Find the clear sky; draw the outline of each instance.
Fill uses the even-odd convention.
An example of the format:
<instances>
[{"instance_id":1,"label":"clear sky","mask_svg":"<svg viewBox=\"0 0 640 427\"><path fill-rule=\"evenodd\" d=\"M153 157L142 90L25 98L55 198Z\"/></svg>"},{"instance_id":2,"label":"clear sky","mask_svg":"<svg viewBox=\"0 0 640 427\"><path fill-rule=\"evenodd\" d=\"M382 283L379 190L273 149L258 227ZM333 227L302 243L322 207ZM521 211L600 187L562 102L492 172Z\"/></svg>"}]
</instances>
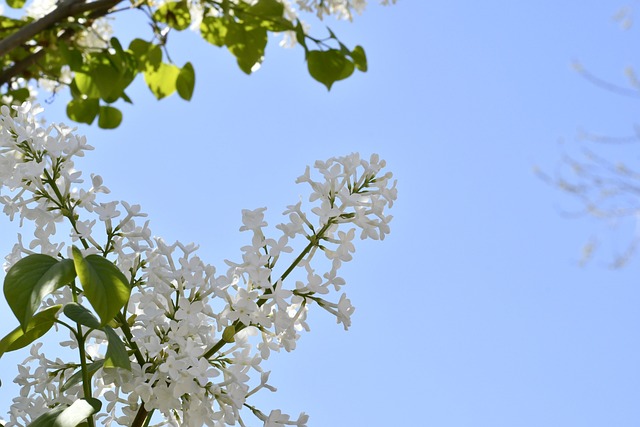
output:
<instances>
[{"instance_id":1,"label":"clear sky","mask_svg":"<svg viewBox=\"0 0 640 427\"><path fill-rule=\"evenodd\" d=\"M587 1L521 1L399 0L396 6L383 8L374 4L351 24L327 22L349 45L362 44L368 53L370 71L336 84L330 93L307 75L300 50L283 50L272 40L263 67L253 76L244 76L229 53L204 43L193 33L171 39L171 54L179 65L191 59L197 72L196 93L189 104L175 96L157 103L141 82L129 93L136 105L123 107L124 123L113 132L82 126L80 130L96 148L81 166L86 173L101 173L114 198L141 204L150 217L152 230L166 239L200 243L202 258L221 267L223 259L237 259L249 237L239 233L241 209L267 206L270 223L278 223L281 211L307 192L293 180L316 160L355 152L381 154L398 180L399 197L387 240L356 245L355 259L342 270L348 295L357 309L348 333L318 310L294 353L274 355L268 362L278 393L258 395L259 408L280 408L289 413L308 412L311 427L396 426L472 427L632 427L640 424L640 294L638 260L618 271L607 265L633 235L633 223L615 233L590 219L568 219L565 213L576 211L579 205L535 176L535 165L553 174L566 152L577 152L585 142L576 138L581 129L614 136L632 134L638 100L616 96L584 80L570 66L576 59L597 76L625 85L624 67L637 65L638 27L623 31L611 16L626 3ZM14 365L27 354L5 355L0 372L0 410L5 410L14 394ZM580 267L581 246L594 235L604 244L590 263ZM15 237L16 226L2 219L0 249L8 253ZM66 95L48 105L47 119L65 122ZM16 325L6 308L0 330L3 335Z\"/></svg>"}]
</instances>

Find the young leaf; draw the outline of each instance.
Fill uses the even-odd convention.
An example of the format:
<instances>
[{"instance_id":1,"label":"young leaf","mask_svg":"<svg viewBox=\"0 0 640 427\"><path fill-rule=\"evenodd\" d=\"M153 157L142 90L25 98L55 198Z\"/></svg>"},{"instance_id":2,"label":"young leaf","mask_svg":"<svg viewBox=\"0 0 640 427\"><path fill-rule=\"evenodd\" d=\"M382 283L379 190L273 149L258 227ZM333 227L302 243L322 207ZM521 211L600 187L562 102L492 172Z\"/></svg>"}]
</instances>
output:
<instances>
[{"instance_id":1,"label":"young leaf","mask_svg":"<svg viewBox=\"0 0 640 427\"><path fill-rule=\"evenodd\" d=\"M144 78L149 88L156 97L157 99L161 99L172 94L172 93L176 91L176 81L180 71L178 67L172 64L162 63L157 70L146 70L144 73Z\"/></svg>"},{"instance_id":2,"label":"young leaf","mask_svg":"<svg viewBox=\"0 0 640 427\"><path fill-rule=\"evenodd\" d=\"M195 73L192 64L188 61L180 71L177 78L176 82L176 86L179 96L185 100L189 101L192 97L195 85Z\"/></svg>"},{"instance_id":3,"label":"young leaf","mask_svg":"<svg viewBox=\"0 0 640 427\"><path fill-rule=\"evenodd\" d=\"M0 341L0 357L6 352L17 350L30 344L48 332L53 325L56 319L57 311L63 306L59 305L54 305L38 313L31 318L24 331L21 327L17 327Z\"/></svg>"},{"instance_id":4,"label":"young leaf","mask_svg":"<svg viewBox=\"0 0 640 427\"><path fill-rule=\"evenodd\" d=\"M4 294L8 304L20 323L24 332L34 313L40 305L44 297L60 287L73 281L76 276L73 261L68 259L60 260L47 255L39 254L32 254L16 262L8 271L4 281Z\"/></svg>"},{"instance_id":5,"label":"young leaf","mask_svg":"<svg viewBox=\"0 0 640 427\"><path fill-rule=\"evenodd\" d=\"M350 61L338 50L332 49L325 51L309 51L307 55L308 69L311 76L318 81L322 83L330 90L334 82L347 78L354 72L354 63Z\"/></svg>"},{"instance_id":6,"label":"young leaf","mask_svg":"<svg viewBox=\"0 0 640 427\"><path fill-rule=\"evenodd\" d=\"M79 383L83 380L83 374L81 369L78 369L62 386L60 389L60 393L64 392L73 386ZM87 366L87 370L90 379L103 365L104 361L105 360L101 359L92 363Z\"/></svg>"},{"instance_id":7,"label":"young leaf","mask_svg":"<svg viewBox=\"0 0 640 427\"><path fill-rule=\"evenodd\" d=\"M106 325L128 301L131 289L125 276L110 260L98 255L90 255L83 257L81 253L77 248L73 247L72 251L75 267L86 297L100 318L101 322L101 326Z\"/></svg>"},{"instance_id":8,"label":"young leaf","mask_svg":"<svg viewBox=\"0 0 640 427\"><path fill-rule=\"evenodd\" d=\"M74 302L70 302L64 306L63 312L67 317L76 322L82 325L86 326L90 328L97 329L101 327L100 322L89 310L81 305Z\"/></svg>"},{"instance_id":9,"label":"young leaf","mask_svg":"<svg viewBox=\"0 0 640 427\"><path fill-rule=\"evenodd\" d=\"M112 328L106 325L102 330L106 333L108 340L108 345L104 362L104 367L107 368L119 367L131 371L131 366L128 353L124 344L120 338Z\"/></svg>"},{"instance_id":10,"label":"young leaf","mask_svg":"<svg viewBox=\"0 0 640 427\"><path fill-rule=\"evenodd\" d=\"M122 112L115 107L107 106L101 106L99 109L99 113L98 126L103 129L112 129L117 128L121 124L122 120Z\"/></svg>"}]
</instances>

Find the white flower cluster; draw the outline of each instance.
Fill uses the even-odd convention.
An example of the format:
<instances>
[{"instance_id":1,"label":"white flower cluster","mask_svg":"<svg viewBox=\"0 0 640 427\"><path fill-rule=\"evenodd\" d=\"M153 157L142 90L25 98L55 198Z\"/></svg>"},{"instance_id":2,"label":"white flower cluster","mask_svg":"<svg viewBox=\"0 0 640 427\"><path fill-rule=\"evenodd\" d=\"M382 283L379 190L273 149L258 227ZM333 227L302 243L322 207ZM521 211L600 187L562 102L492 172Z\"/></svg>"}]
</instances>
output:
<instances>
[{"instance_id":1,"label":"white flower cluster","mask_svg":"<svg viewBox=\"0 0 640 427\"><path fill-rule=\"evenodd\" d=\"M244 425L242 408L247 408L267 426L306 425L306 413L294 419L276 409L267 415L248 403L248 398L263 388L274 391L261 364L274 351L294 349L301 330L308 330L306 310L315 303L332 314L347 329L354 309L343 292L334 302L326 298L346 283L337 273L342 263L351 260L357 228L361 238L383 239L389 231L390 216L384 212L396 198L395 182L391 182L391 173L381 172L386 163L374 155L367 161L354 154L314 164L321 179L315 180L309 167L297 182L311 185L310 201L315 204L310 214L303 211L301 201L285 210L286 221L276 226L282 235L274 238L265 236L264 208L243 211L241 231L251 232L251 243L243 248L242 262L228 262L229 270L221 275L197 256L195 244L168 244L152 235L147 222L139 223L140 207L123 202L98 200L100 193L109 193L99 176L91 176L91 187L82 190L81 172L75 170L73 158L93 148L64 125L41 126L35 119L39 109L25 103L12 111L4 105L0 110L0 202L9 218L34 223L33 240L24 246L21 236L7 260L6 270L24 255L37 252L59 257L70 254L64 242L53 241L65 220L70 223L70 239L86 253L100 254L112 260L135 286L127 307L128 319L117 332L131 352L132 371L97 368L93 378L93 395L106 403L98 417L105 426L116 424L130 426L137 417L155 413L154 421L161 417L161 425L194 426ZM25 426L49 408L83 397L83 387L67 384L79 364L47 359L36 343L15 381L22 387L9 412L7 427ZM90 332L91 343L87 345L88 361L98 365L105 356L106 336L99 330ZM53 294L46 305L71 302L67 287ZM307 244L296 253L289 243L300 236ZM60 344L74 348L78 344L73 339ZM324 260L313 259L318 252L324 253Z\"/></svg>"},{"instance_id":2,"label":"white flower cluster","mask_svg":"<svg viewBox=\"0 0 640 427\"><path fill-rule=\"evenodd\" d=\"M367 0L295 0L300 10L315 13L322 20L324 16L331 15L335 16L339 19L344 19L353 20L353 13L361 14L365 9L367 5ZM397 1L395 0L380 0L380 3L384 5L388 5Z\"/></svg>"}]
</instances>

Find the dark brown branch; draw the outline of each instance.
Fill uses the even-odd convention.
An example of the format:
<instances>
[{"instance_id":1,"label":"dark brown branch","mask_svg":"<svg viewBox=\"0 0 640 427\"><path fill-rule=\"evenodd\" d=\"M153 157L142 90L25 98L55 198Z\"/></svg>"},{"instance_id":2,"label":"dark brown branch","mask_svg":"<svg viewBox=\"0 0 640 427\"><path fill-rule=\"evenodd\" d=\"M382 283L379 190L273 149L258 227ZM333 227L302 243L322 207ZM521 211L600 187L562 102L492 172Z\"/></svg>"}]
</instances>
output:
<instances>
[{"instance_id":1,"label":"dark brown branch","mask_svg":"<svg viewBox=\"0 0 640 427\"><path fill-rule=\"evenodd\" d=\"M84 0L64 0L56 9L44 17L25 26L8 37L0 40L0 56L4 55L32 38L41 32L61 22L68 17L75 16L88 12L91 19L95 19L108 14L110 10L123 0L99 0L85 4ZM37 62L46 52L46 47L19 61L0 73L0 85L7 83L14 77L19 75L29 67ZM75 31L71 29L66 29L63 33L58 36L59 40L67 39L74 35Z\"/></svg>"},{"instance_id":2,"label":"dark brown branch","mask_svg":"<svg viewBox=\"0 0 640 427\"><path fill-rule=\"evenodd\" d=\"M105 15L108 11L123 0L98 0L94 2L86 3L82 0L63 0L55 10L38 20L23 27L8 37L0 41L0 56L3 56L18 46L31 39L41 32L51 27L69 17L78 15L87 12L99 12L99 16Z\"/></svg>"},{"instance_id":3,"label":"dark brown branch","mask_svg":"<svg viewBox=\"0 0 640 427\"><path fill-rule=\"evenodd\" d=\"M148 415L148 411L144 408L144 402L141 402L140 407L131 425L131 427L141 427L143 426Z\"/></svg>"}]
</instances>

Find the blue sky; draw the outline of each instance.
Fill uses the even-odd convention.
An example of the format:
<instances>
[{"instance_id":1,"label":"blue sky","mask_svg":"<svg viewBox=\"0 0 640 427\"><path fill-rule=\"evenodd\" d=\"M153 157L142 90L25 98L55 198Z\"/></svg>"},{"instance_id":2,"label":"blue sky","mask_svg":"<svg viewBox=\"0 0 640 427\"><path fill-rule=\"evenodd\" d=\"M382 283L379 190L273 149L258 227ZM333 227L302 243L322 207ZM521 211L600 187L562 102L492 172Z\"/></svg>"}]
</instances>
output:
<instances>
[{"instance_id":1,"label":"blue sky","mask_svg":"<svg viewBox=\"0 0 640 427\"><path fill-rule=\"evenodd\" d=\"M95 149L81 166L85 172L101 173L114 198L140 203L149 215L153 231L166 239L199 242L203 259L222 267L222 260L237 258L248 237L238 232L241 209L267 206L269 223L277 223L281 211L307 191L293 182L313 160L355 152L380 154L398 179L399 199L393 210L392 232L384 242L360 242L353 261L343 268L347 293L356 307L352 328L346 333L321 311L312 315L311 332L302 338L295 353L274 356L268 361L278 393L258 395L257 406L311 414L309 426L435 426L439 427L632 426L640 425L640 315L637 259L619 271L607 265L633 235L635 224L624 223L616 232L589 218L568 219L566 213L578 210L578 203L539 180L532 168L555 172L564 153L576 153L585 142L576 137L581 129L612 136L632 134L638 100L617 96L585 81L570 65L577 59L595 75L625 85L624 68L637 64L637 27L624 32L611 18L626 3L565 1L485 2L399 0L396 6L385 8L373 5L352 23L328 23L349 45L362 44L368 53L370 71L336 84L330 93L307 75L300 50L281 50L272 39L263 67L252 76L244 76L229 53L206 44L190 33L171 39L171 54L179 65L191 59L197 72L196 94L189 104L175 97L157 103L141 82L129 93L136 105L123 107L125 122L114 132L81 126ZM14 395L12 367L25 353L3 357L0 411ZM603 245L591 262L580 267L581 246L595 235ZM53 121L66 121L64 95L48 106L46 117ZM0 249L9 252L17 229L4 220ZM3 334L14 328L9 312L0 328ZM600 148L608 156L618 155L612 148Z\"/></svg>"}]
</instances>

